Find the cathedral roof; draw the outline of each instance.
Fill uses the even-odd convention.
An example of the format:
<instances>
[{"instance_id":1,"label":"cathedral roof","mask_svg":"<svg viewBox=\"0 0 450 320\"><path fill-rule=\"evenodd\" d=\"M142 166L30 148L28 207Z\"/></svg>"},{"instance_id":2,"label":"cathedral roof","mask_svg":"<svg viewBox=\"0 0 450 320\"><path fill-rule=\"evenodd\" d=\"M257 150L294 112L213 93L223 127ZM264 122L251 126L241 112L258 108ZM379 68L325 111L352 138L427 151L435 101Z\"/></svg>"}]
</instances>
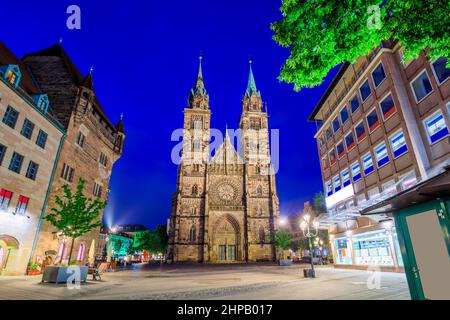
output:
<instances>
[{"instance_id":1,"label":"cathedral roof","mask_svg":"<svg viewBox=\"0 0 450 320\"><path fill-rule=\"evenodd\" d=\"M191 90L191 94L192 96L198 93L203 96L207 94L206 89L204 85L202 70L202 56L200 56L199 59L199 66L198 73L196 79L195 85L194 86Z\"/></svg>"},{"instance_id":2,"label":"cathedral roof","mask_svg":"<svg viewBox=\"0 0 450 320\"><path fill-rule=\"evenodd\" d=\"M250 96L253 94L255 94L258 96L260 96L260 91L257 89L253 73L251 63L252 65L252 61L250 59L249 63L249 67L250 67L247 87L246 92L247 95Z\"/></svg>"},{"instance_id":3,"label":"cathedral roof","mask_svg":"<svg viewBox=\"0 0 450 320\"><path fill-rule=\"evenodd\" d=\"M234 147L227 132L224 140L210 162L212 164L243 164L244 162Z\"/></svg>"}]
</instances>

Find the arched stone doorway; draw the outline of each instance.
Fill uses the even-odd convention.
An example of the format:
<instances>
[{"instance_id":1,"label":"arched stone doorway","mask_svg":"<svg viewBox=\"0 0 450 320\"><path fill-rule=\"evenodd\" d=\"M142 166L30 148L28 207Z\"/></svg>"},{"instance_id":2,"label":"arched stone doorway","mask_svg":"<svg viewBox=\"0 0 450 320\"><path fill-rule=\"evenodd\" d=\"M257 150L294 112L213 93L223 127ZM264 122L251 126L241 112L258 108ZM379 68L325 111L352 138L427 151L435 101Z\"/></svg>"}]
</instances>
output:
<instances>
[{"instance_id":1,"label":"arched stone doorway","mask_svg":"<svg viewBox=\"0 0 450 320\"><path fill-rule=\"evenodd\" d=\"M19 243L17 239L11 236L7 235L0 235L0 275L6 272L7 270L12 268L12 263L14 259L19 248Z\"/></svg>"},{"instance_id":2,"label":"arched stone doorway","mask_svg":"<svg viewBox=\"0 0 450 320\"><path fill-rule=\"evenodd\" d=\"M242 251L241 246L241 236L240 227L238 221L234 217L229 214L225 214L219 219L215 225L213 234L212 235L212 253L213 251L212 260L214 262L223 262L221 263L230 262L236 262L241 260Z\"/></svg>"}]
</instances>

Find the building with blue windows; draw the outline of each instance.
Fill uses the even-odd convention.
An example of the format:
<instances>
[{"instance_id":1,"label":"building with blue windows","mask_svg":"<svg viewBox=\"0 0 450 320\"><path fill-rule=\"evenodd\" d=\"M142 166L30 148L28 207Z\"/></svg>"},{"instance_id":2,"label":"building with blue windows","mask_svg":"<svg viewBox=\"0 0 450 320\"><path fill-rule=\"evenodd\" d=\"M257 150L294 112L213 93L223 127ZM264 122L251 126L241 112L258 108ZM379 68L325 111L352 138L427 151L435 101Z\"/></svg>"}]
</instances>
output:
<instances>
[{"instance_id":1,"label":"building with blue windows","mask_svg":"<svg viewBox=\"0 0 450 320\"><path fill-rule=\"evenodd\" d=\"M433 60L428 59L425 51L416 59L406 62L403 56L403 48L393 41L385 41L366 56L361 56L354 64L344 63L308 118L318 124L318 130L315 136L318 146L327 211L321 215L321 224L330 230L335 265L339 267L360 268L375 266L384 270L403 271L404 267L391 214L387 212L369 216L362 216L361 211L377 202L414 187L418 182L428 180L443 171L450 163L449 129L450 125L450 69L446 68L447 59L443 57Z\"/></svg>"}]
</instances>

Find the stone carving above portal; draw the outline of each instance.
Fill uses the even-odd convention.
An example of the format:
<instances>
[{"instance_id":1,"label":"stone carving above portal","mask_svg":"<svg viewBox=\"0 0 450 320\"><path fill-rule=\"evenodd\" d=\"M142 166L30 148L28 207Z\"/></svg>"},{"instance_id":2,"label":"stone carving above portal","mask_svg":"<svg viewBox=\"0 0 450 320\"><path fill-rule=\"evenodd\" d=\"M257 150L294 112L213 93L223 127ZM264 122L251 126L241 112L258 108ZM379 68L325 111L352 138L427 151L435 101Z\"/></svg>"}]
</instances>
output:
<instances>
[{"instance_id":1,"label":"stone carving above portal","mask_svg":"<svg viewBox=\"0 0 450 320\"><path fill-rule=\"evenodd\" d=\"M211 186L210 190L211 196L211 203L215 205L222 205L226 206L233 205L242 205L242 186L237 182L231 179L222 179L217 182Z\"/></svg>"}]
</instances>

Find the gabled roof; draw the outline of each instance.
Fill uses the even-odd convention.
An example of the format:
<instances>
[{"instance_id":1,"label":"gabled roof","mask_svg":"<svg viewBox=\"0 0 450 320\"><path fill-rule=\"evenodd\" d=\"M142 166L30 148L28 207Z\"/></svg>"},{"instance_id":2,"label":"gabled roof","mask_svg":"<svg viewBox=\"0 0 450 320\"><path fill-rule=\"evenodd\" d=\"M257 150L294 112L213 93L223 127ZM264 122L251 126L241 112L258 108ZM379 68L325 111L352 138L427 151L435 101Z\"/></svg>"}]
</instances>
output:
<instances>
[{"instance_id":1,"label":"gabled roof","mask_svg":"<svg viewBox=\"0 0 450 320\"><path fill-rule=\"evenodd\" d=\"M25 64L17 57L9 49L1 40L0 43L0 65L17 65L19 66L22 77L19 85L23 90L29 94L41 93L39 88L36 82L34 81L31 73Z\"/></svg>"},{"instance_id":2,"label":"gabled roof","mask_svg":"<svg viewBox=\"0 0 450 320\"><path fill-rule=\"evenodd\" d=\"M213 157L210 162L212 164L243 164L244 162L237 152L232 143L228 134L227 133L223 142Z\"/></svg>"}]
</instances>

